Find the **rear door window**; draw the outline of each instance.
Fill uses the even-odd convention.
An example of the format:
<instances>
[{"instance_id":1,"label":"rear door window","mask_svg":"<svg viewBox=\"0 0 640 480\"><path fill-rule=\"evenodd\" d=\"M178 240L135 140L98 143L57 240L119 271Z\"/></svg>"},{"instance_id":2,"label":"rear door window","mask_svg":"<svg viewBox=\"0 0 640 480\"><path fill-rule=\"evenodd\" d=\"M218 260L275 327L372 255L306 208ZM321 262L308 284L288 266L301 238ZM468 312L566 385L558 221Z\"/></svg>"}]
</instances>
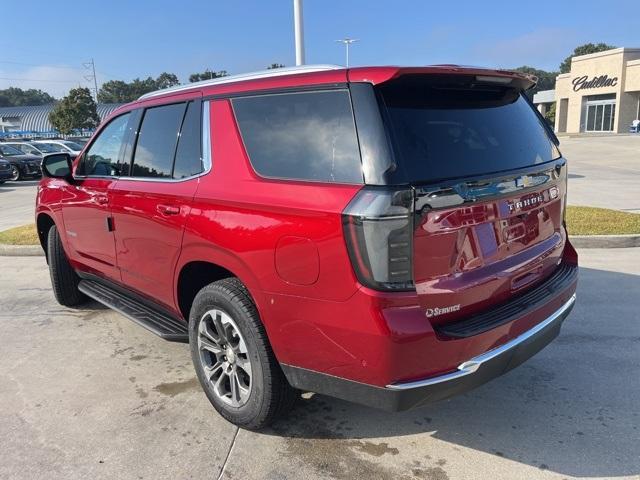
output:
<instances>
[{"instance_id":1,"label":"rear door window","mask_svg":"<svg viewBox=\"0 0 640 480\"><path fill-rule=\"evenodd\" d=\"M498 85L473 84L469 78L438 76L434 78L409 76L383 84L378 89L386 109L387 124L396 154L397 168L391 178L398 183L425 182L459 178L482 174L488 174L535 165L558 158L560 154L541 121L519 90Z\"/></svg>"},{"instance_id":2,"label":"rear door window","mask_svg":"<svg viewBox=\"0 0 640 480\"><path fill-rule=\"evenodd\" d=\"M178 179L185 178L202 173L204 169L201 147L202 146L201 135L202 130L201 125L201 102L189 102L182 126L178 142L176 153L173 177Z\"/></svg>"},{"instance_id":3,"label":"rear door window","mask_svg":"<svg viewBox=\"0 0 640 480\"><path fill-rule=\"evenodd\" d=\"M145 110L139 132L134 154L131 176L135 177L172 178L173 161L177 145L178 137L186 107L186 103L180 103L149 108Z\"/></svg>"},{"instance_id":4,"label":"rear door window","mask_svg":"<svg viewBox=\"0 0 640 480\"><path fill-rule=\"evenodd\" d=\"M259 175L270 178L306 180L311 181L345 183L363 183L363 177L358 143L349 93L347 89L274 94L235 98L231 101L244 144L252 165Z\"/></svg>"}]
</instances>

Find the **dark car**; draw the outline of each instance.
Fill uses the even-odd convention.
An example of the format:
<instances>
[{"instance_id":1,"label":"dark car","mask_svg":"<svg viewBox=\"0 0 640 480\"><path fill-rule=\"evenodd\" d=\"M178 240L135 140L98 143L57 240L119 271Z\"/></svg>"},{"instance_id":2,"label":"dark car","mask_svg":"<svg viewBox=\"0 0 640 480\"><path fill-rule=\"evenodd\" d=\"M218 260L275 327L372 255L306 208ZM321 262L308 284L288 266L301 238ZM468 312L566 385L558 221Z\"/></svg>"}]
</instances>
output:
<instances>
[{"instance_id":1,"label":"dark car","mask_svg":"<svg viewBox=\"0 0 640 480\"><path fill-rule=\"evenodd\" d=\"M10 145L6 145L0 144L0 157L10 163L11 169L11 176L9 180L17 181L28 178L39 178L41 175L41 157L25 154L20 150Z\"/></svg>"},{"instance_id":2,"label":"dark car","mask_svg":"<svg viewBox=\"0 0 640 480\"><path fill-rule=\"evenodd\" d=\"M92 297L167 340L188 342L197 376L212 405L227 419L245 428L261 428L291 407L301 389L393 411L415 407L472 389L526 361L554 339L574 304L579 262L565 229L567 162L558 149L559 141L524 93L535 85L535 78L521 73L449 65L416 68L307 66L211 80L157 91L114 111L74 163L66 153L45 156L36 207L38 234L48 260L55 297L62 305L77 306ZM457 402L473 410L473 396Z\"/></svg>"},{"instance_id":3,"label":"dark car","mask_svg":"<svg viewBox=\"0 0 640 480\"><path fill-rule=\"evenodd\" d=\"M11 179L13 175L11 165L8 161L0 159L0 184L2 184L6 181Z\"/></svg>"}]
</instances>

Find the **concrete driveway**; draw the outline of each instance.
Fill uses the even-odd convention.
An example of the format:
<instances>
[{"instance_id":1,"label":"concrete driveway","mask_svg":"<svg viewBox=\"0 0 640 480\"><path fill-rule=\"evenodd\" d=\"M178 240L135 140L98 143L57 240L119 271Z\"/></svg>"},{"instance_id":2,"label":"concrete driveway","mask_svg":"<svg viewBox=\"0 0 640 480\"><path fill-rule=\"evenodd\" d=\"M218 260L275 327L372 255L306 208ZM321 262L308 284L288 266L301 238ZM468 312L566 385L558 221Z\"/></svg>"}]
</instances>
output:
<instances>
[{"instance_id":1,"label":"concrete driveway","mask_svg":"<svg viewBox=\"0 0 640 480\"><path fill-rule=\"evenodd\" d=\"M569 162L569 182L568 203L572 205L581 205L615 209L640 213L640 135L621 135L617 136L599 136L561 137L560 149Z\"/></svg>"},{"instance_id":2,"label":"concrete driveway","mask_svg":"<svg viewBox=\"0 0 640 480\"><path fill-rule=\"evenodd\" d=\"M114 312L96 306L76 311L54 304L44 258L0 258L0 479L187 479L300 479L304 478L421 479L640 478L640 316L640 249L581 250L582 265L578 301L559 338L540 354L508 374L468 394L414 411L390 414L317 395L305 397L289 418L258 434L238 429L221 419L209 405L194 376L187 346L164 342Z\"/></svg>"},{"instance_id":3,"label":"concrete driveway","mask_svg":"<svg viewBox=\"0 0 640 480\"><path fill-rule=\"evenodd\" d=\"M0 186L0 231L34 222L34 215L36 195L38 180L28 180L30 181L8 182Z\"/></svg>"}]
</instances>

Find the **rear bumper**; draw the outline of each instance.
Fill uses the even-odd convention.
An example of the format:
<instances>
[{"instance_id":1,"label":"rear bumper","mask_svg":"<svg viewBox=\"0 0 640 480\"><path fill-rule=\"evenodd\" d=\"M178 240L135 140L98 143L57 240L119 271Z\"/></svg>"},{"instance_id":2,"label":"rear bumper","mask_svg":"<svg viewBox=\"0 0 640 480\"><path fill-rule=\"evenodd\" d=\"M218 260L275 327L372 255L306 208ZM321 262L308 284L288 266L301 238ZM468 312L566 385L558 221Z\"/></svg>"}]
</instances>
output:
<instances>
[{"instance_id":1,"label":"rear bumper","mask_svg":"<svg viewBox=\"0 0 640 480\"><path fill-rule=\"evenodd\" d=\"M459 394L479 386L505 373L519 365L534 355L551 342L559 333L563 322L569 314L575 303L576 296L574 293L560 308L530 329L498 347L471 358L459 365L455 371L444 374L409 382L396 383L381 387L370 385L288 365L282 365L285 374L292 386L301 389L329 395L362 404L390 411L402 411Z\"/></svg>"}]
</instances>

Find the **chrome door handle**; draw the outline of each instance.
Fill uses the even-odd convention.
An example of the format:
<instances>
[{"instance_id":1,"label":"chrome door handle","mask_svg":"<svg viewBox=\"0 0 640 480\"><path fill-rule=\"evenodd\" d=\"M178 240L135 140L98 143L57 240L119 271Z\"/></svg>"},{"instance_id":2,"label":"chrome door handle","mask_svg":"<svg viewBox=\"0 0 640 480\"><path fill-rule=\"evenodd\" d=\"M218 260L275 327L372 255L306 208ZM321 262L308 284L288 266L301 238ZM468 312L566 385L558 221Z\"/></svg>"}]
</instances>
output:
<instances>
[{"instance_id":1,"label":"chrome door handle","mask_svg":"<svg viewBox=\"0 0 640 480\"><path fill-rule=\"evenodd\" d=\"M180 214L180 207L176 206L164 205L158 205L157 208L158 212L159 212L164 215L176 215Z\"/></svg>"}]
</instances>

